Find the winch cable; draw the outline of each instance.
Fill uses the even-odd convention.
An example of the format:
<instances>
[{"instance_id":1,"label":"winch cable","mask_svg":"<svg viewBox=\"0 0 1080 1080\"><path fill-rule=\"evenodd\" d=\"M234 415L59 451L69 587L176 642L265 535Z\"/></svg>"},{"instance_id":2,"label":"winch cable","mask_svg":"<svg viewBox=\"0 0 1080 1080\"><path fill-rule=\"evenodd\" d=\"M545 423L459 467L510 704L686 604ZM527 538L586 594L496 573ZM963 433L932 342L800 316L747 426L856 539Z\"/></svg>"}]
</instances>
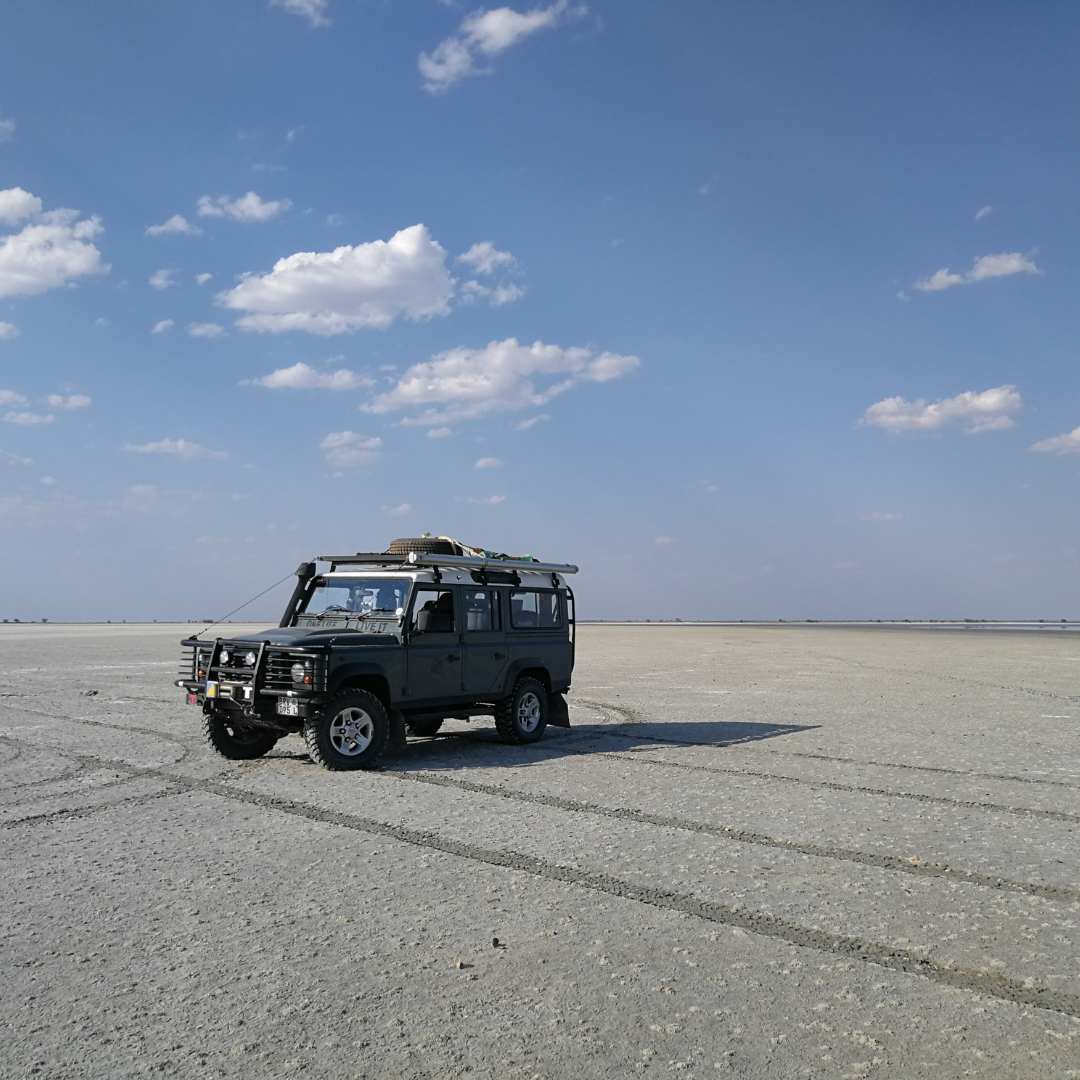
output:
<instances>
[{"instance_id":1,"label":"winch cable","mask_svg":"<svg viewBox=\"0 0 1080 1080\"><path fill-rule=\"evenodd\" d=\"M207 630L223 622L236 613L279 586L290 578L295 577L295 571L286 575L251 598L218 619L208 624L198 631L192 638L197 639Z\"/></svg>"}]
</instances>

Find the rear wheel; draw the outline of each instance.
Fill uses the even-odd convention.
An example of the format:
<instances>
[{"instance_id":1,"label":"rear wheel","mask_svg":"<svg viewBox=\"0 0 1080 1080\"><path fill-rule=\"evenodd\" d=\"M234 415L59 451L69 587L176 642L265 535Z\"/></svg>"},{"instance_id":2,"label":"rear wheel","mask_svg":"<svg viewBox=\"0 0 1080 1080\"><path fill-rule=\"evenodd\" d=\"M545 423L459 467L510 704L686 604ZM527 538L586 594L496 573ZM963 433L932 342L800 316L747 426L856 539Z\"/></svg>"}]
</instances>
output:
<instances>
[{"instance_id":1,"label":"rear wheel","mask_svg":"<svg viewBox=\"0 0 1080 1080\"><path fill-rule=\"evenodd\" d=\"M495 716L496 728L503 741L516 744L530 743L542 738L548 722L548 694L546 688L539 680L529 677L522 677L517 682L511 695L498 704Z\"/></svg>"},{"instance_id":2,"label":"rear wheel","mask_svg":"<svg viewBox=\"0 0 1080 1080\"><path fill-rule=\"evenodd\" d=\"M362 690L349 690L338 695L324 707L320 715L307 720L304 727L304 738L309 753L315 763L327 769L338 771L376 768L387 750L390 732L390 723L385 707L373 694Z\"/></svg>"},{"instance_id":3,"label":"rear wheel","mask_svg":"<svg viewBox=\"0 0 1080 1080\"><path fill-rule=\"evenodd\" d=\"M249 760L263 756L278 742L279 734L268 730L252 727L244 727L233 723L228 716L217 712L204 713L203 724L203 733L209 745L220 755L230 760Z\"/></svg>"},{"instance_id":4,"label":"rear wheel","mask_svg":"<svg viewBox=\"0 0 1080 1080\"><path fill-rule=\"evenodd\" d=\"M421 717L407 718L405 722L410 734L421 737L430 737L435 735L441 727L443 722L443 718Z\"/></svg>"}]
</instances>

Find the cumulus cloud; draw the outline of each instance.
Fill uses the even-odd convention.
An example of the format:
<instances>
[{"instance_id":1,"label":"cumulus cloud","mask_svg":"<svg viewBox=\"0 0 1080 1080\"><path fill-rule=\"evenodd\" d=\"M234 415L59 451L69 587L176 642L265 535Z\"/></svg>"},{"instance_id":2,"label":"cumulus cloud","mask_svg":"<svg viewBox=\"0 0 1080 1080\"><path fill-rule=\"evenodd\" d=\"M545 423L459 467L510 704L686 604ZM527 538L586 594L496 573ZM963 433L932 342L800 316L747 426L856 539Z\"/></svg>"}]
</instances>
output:
<instances>
[{"instance_id":1,"label":"cumulus cloud","mask_svg":"<svg viewBox=\"0 0 1080 1080\"><path fill-rule=\"evenodd\" d=\"M36 216L42 212L43 207L42 200L19 186L8 189L0 190L0 224L14 225L26 219Z\"/></svg>"},{"instance_id":2,"label":"cumulus cloud","mask_svg":"<svg viewBox=\"0 0 1080 1080\"><path fill-rule=\"evenodd\" d=\"M329 0L270 0L270 6L307 19L313 27L322 28L330 26L330 19L327 15Z\"/></svg>"},{"instance_id":3,"label":"cumulus cloud","mask_svg":"<svg viewBox=\"0 0 1080 1080\"><path fill-rule=\"evenodd\" d=\"M497 468L501 467L502 463L500 459L496 457L483 457L475 461L474 468L480 470Z\"/></svg>"},{"instance_id":4,"label":"cumulus cloud","mask_svg":"<svg viewBox=\"0 0 1080 1080\"><path fill-rule=\"evenodd\" d=\"M914 283L914 289L925 292L942 291L953 287L1016 274L1041 274L1040 270L1030 257L1022 253L1013 252L980 256L975 259L970 270L962 273L955 273L947 268L942 268L925 278L919 280Z\"/></svg>"},{"instance_id":5,"label":"cumulus cloud","mask_svg":"<svg viewBox=\"0 0 1080 1080\"><path fill-rule=\"evenodd\" d=\"M139 444L126 444L125 451L145 455L171 456L187 460L200 459L224 459L228 455L223 451L214 450L197 443L183 438L165 439Z\"/></svg>"},{"instance_id":6,"label":"cumulus cloud","mask_svg":"<svg viewBox=\"0 0 1080 1080\"><path fill-rule=\"evenodd\" d=\"M461 295L465 303L471 303L484 298L493 306L497 307L514 302L525 295L526 289L513 283L507 283L492 287L486 286L475 280L468 280L461 286Z\"/></svg>"},{"instance_id":7,"label":"cumulus cloud","mask_svg":"<svg viewBox=\"0 0 1080 1080\"><path fill-rule=\"evenodd\" d=\"M0 115L0 143L10 141L14 136L16 128L16 124L14 120Z\"/></svg>"},{"instance_id":8,"label":"cumulus cloud","mask_svg":"<svg viewBox=\"0 0 1080 1080\"><path fill-rule=\"evenodd\" d=\"M51 414L41 414L28 411L9 411L3 417L3 422L23 426L34 426L52 424L56 417Z\"/></svg>"},{"instance_id":9,"label":"cumulus cloud","mask_svg":"<svg viewBox=\"0 0 1080 1080\"><path fill-rule=\"evenodd\" d=\"M549 5L522 12L506 7L475 11L464 18L456 33L440 42L430 53L420 53L418 67L427 91L434 94L445 92L450 86L466 77L490 73L490 68L482 66L485 61L520 43L528 37L540 31L553 29L566 22L584 16L588 10L583 4L572 4L567 0L557 0Z\"/></svg>"},{"instance_id":10,"label":"cumulus cloud","mask_svg":"<svg viewBox=\"0 0 1080 1080\"><path fill-rule=\"evenodd\" d=\"M1032 445L1029 449L1035 452L1065 455L1080 454L1080 426L1067 433L1041 440Z\"/></svg>"},{"instance_id":11,"label":"cumulus cloud","mask_svg":"<svg viewBox=\"0 0 1080 1080\"><path fill-rule=\"evenodd\" d=\"M108 273L110 267L102 261L100 252L92 241L104 231L98 217L80 218L78 210L64 209L43 212L41 200L20 188L0 190L0 222L13 226L22 221L27 221L20 231L0 238L0 298L37 295L81 277Z\"/></svg>"},{"instance_id":12,"label":"cumulus cloud","mask_svg":"<svg viewBox=\"0 0 1080 1080\"><path fill-rule=\"evenodd\" d=\"M292 206L290 199L266 200L253 191L249 191L245 195L235 198L223 195L216 196L202 195L197 202L197 209L200 216L214 218L226 218L243 223L262 223L278 217Z\"/></svg>"},{"instance_id":13,"label":"cumulus cloud","mask_svg":"<svg viewBox=\"0 0 1080 1080\"><path fill-rule=\"evenodd\" d=\"M11 340L18 336L19 332L17 328L14 324L0 320L0 340Z\"/></svg>"},{"instance_id":14,"label":"cumulus cloud","mask_svg":"<svg viewBox=\"0 0 1080 1080\"><path fill-rule=\"evenodd\" d=\"M23 394L9 389L0 389L0 407L11 405L20 405L27 404L28 400Z\"/></svg>"},{"instance_id":15,"label":"cumulus cloud","mask_svg":"<svg viewBox=\"0 0 1080 1080\"><path fill-rule=\"evenodd\" d=\"M148 279L148 284L152 287L158 290L164 290L177 285L175 278L176 271L169 268L161 268L150 275Z\"/></svg>"},{"instance_id":16,"label":"cumulus cloud","mask_svg":"<svg viewBox=\"0 0 1080 1080\"><path fill-rule=\"evenodd\" d=\"M211 339L220 337L226 334L225 328L219 324L210 322L196 322L190 324L188 328L188 332L190 336L196 338Z\"/></svg>"},{"instance_id":17,"label":"cumulus cloud","mask_svg":"<svg viewBox=\"0 0 1080 1080\"><path fill-rule=\"evenodd\" d=\"M397 232L389 240L342 246L328 252L299 252L277 261L269 274L246 276L237 286L220 294L217 301L227 308L244 313L237 323L242 329L263 332L301 331L327 336L369 327L386 327L399 318L418 320L447 313L455 284L446 267L446 252L421 223Z\"/></svg>"},{"instance_id":18,"label":"cumulus cloud","mask_svg":"<svg viewBox=\"0 0 1080 1080\"><path fill-rule=\"evenodd\" d=\"M654 542L657 546L667 546L675 543L675 538L669 535L660 535L655 537Z\"/></svg>"},{"instance_id":19,"label":"cumulus cloud","mask_svg":"<svg viewBox=\"0 0 1080 1080\"><path fill-rule=\"evenodd\" d=\"M989 205L984 205L976 211L974 217L975 221L980 221L991 215L993 212L993 206Z\"/></svg>"},{"instance_id":20,"label":"cumulus cloud","mask_svg":"<svg viewBox=\"0 0 1080 1080\"><path fill-rule=\"evenodd\" d=\"M306 363L299 362L289 367L278 369L262 377L249 381L253 384L272 389L318 389L343 391L367 388L374 385L374 380L367 376L344 368L329 372L320 372Z\"/></svg>"},{"instance_id":21,"label":"cumulus cloud","mask_svg":"<svg viewBox=\"0 0 1080 1080\"><path fill-rule=\"evenodd\" d=\"M148 226L145 231L148 236L155 237L165 235L200 235L202 230L187 220L183 215L175 214L160 224Z\"/></svg>"},{"instance_id":22,"label":"cumulus cloud","mask_svg":"<svg viewBox=\"0 0 1080 1080\"><path fill-rule=\"evenodd\" d=\"M59 394L50 394L47 398L47 403L50 408L66 411L73 411L88 408L91 404L92 400L88 395L80 394L63 395Z\"/></svg>"},{"instance_id":23,"label":"cumulus cloud","mask_svg":"<svg viewBox=\"0 0 1080 1080\"><path fill-rule=\"evenodd\" d=\"M454 434L452 428L444 427L431 428L427 432L427 438L434 440L440 440L451 437Z\"/></svg>"},{"instance_id":24,"label":"cumulus cloud","mask_svg":"<svg viewBox=\"0 0 1080 1080\"><path fill-rule=\"evenodd\" d=\"M394 505L384 505L382 508L387 515L396 517L405 515L411 512L413 508L411 504L407 502Z\"/></svg>"},{"instance_id":25,"label":"cumulus cloud","mask_svg":"<svg viewBox=\"0 0 1080 1080\"><path fill-rule=\"evenodd\" d=\"M328 464L340 467L355 466L372 464L378 459L382 444L381 438L361 435L351 431L329 433L320 443Z\"/></svg>"},{"instance_id":26,"label":"cumulus cloud","mask_svg":"<svg viewBox=\"0 0 1080 1080\"><path fill-rule=\"evenodd\" d=\"M962 425L968 433L977 433L1014 427L1014 416L1023 406L1022 396L1013 385L1005 385L980 392L967 391L950 398L932 402L921 399L911 401L899 396L883 399L867 408L859 423L892 431L936 430L952 424Z\"/></svg>"},{"instance_id":27,"label":"cumulus cloud","mask_svg":"<svg viewBox=\"0 0 1080 1080\"><path fill-rule=\"evenodd\" d=\"M509 268L516 265L516 259L510 252L497 250L492 242L486 241L475 243L465 252L457 257L457 261L469 266L477 273L488 275L500 268Z\"/></svg>"},{"instance_id":28,"label":"cumulus cloud","mask_svg":"<svg viewBox=\"0 0 1080 1080\"><path fill-rule=\"evenodd\" d=\"M872 511L859 514L860 519L867 522L882 523L895 522L903 519L902 513L885 511Z\"/></svg>"},{"instance_id":29,"label":"cumulus cloud","mask_svg":"<svg viewBox=\"0 0 1080 1080\"><path fill-rule=\"evenodd\" d=\"M475 505L496 506L503 503L507 500L505 495L491 495L487 496L466 496L462 501Z\"/></svg>"},{"instance_id":30,"label":"cumulus cloud","mask_svg":"<svg viewBox=\"0 0 1080 1080\"><path fill-rule=\"evenodd\" d=\"M530 430L539 424L549 421L551 418L549 414L540 414L521 420L514 425L515 429L521 431L526 431Z\"/></svg>"},{"instance_id":31,"label":"cumulus cloud","mask_svg":"<svg viewBox=\"0 0 1080 1080\"><path fill-rule=\"evenodd\" d=\"M208 272L203 272L195 275L195 280L197 284L201 286L206 284L213 278L213 274Z\"/></svg>"},{"instance_id":32,"label":"cumulus cloud","mask_svg":"<svg viewBox=\"0 0 1080 1080\"><path fill-rule=\"evenodd\" d=\"M406 371L392 390L376 396L364 409L379 414L402 410L424 410L405 418L404 423L436 426L479 417L492 412L538 407L582 382L609 382L633 371L641 364L637 356L595 352L585 347L562 347L537 341L528 346L510 338L479 348L459 347L436 355L432 360L414 365Z\"/></svg>"},{"instance_id":33,"label":"cumulus cloud","mask_svg":"<svg viewBox=\"0 0 1080 1080\"><path fill-rule=\"evenodd\" d=\"M175 325L175 321L172 319L164 319L155 323L151 329L151 334L164 334L171 330Z\"/></svg>"},{"instance_id":34,"label":"cumulus cloud","mask_svg":"<svg viewBox=\"0 0 1080 1080\"><path fill-rule=\"evenodd\" d=\"M27 467L33 465L33 459L5 451L0 450L0 462L9 466L22 466Z\"/></svg>"}]
</instances>

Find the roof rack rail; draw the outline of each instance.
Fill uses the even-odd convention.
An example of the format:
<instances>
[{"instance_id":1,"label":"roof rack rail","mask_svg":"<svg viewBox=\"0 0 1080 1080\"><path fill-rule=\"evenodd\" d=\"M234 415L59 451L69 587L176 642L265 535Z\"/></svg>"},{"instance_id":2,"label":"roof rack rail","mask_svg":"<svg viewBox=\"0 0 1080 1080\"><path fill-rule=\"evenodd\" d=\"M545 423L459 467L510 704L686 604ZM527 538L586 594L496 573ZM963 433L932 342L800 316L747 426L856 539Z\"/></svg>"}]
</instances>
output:
<instances>
[{"instance_id":1,"label":"roof rack rail","mask_svg":"<svg viewBox=\"0 0 1080 1080\"><path fill-rule=\"evenodd\" d=\"M334 565L365 565L457 568L469 570L498 570L564 574L568 575L578 573L579 569L576 565L516 559L410 552L406 554L360 552L353 554L316 556L319 561L329 562Z\"/></svg>"}]
</instances>

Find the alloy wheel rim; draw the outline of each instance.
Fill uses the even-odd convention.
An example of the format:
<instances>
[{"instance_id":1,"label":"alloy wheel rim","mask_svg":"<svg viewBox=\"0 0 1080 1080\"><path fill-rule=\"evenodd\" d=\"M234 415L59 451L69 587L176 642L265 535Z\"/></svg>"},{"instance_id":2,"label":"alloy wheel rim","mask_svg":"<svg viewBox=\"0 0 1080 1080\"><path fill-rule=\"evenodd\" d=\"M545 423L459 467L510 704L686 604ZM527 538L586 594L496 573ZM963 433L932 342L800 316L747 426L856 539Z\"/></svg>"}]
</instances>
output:
<instances>
[{"instance_id":1,"label":"alloy wheel rim","mask_svg":"<svg viewBox=\"0 0 1080 1080\"><path fill-rule=\"evenodd\" d=\"M526 691L519 700L517 711L517 717L519 729L526 734L534 732L540 724L542 713L540 701L537 695L530 691Z\"/></svg>"},{"instance_id":2,"label":"alloy wheel rim","mask_svg":"<svg viewBox=\"0 0 1080 1080\"><path fill-rule=\"evenodd\" d=\"M374 736L374 725L371 716L364 710L358 707L348 707L338 712L331 720L329 734L331 744L336 751L343 756L350 757L363 753L370 745Z\"/></svg>"}]
</instances>

